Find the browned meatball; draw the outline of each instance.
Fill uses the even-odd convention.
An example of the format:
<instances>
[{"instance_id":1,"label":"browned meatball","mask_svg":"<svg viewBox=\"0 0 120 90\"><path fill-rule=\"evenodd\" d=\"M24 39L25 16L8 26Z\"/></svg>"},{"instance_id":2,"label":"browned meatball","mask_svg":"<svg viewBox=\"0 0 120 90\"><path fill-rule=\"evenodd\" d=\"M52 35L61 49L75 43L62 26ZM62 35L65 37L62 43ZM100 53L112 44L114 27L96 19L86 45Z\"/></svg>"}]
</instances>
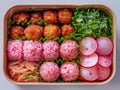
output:
<instances>
[{"instance_id":1,"label":"browned meatball","mask_svg":"<svg viewBox=\"0 0 120 90\"><path fill-rule=\"evenodd\" d=\"M31 18L32 22L37 22L41 20L42 19L42 15L38 12L33 13L31 14Z\"/></svg>"},{"instance_id":2,"label":"browned meatball","mask_svg":"<svg viewBox=\"0 0 120 90\"><path fill-rule=\"evenodd\" d=\"M12 26L10 30L10 38L15 39L16 37L20 37L24 36L24 28L20 26Z\"/></svg>"},{"instance_id":3,"label":"browned meatball","mask_svg":"<svg viewBox=\"0 0 120 90\"><path fill-rule=\"evenodd\" d=\"M54 38L59 37L61 33L61 28L60 30L59 26L51 24L47 26L45 26L44 31L44 35L46 38L50 38L50 37Z\"/></svg>"},{"instance_id":4,"label":"browned meatball","mask_svg":"<svg viewBox=\"0 0 120 90\"><path fill-rule=\"evenodd\" d=\"M41 36L42 38L43 32L43 27L42 27L38 25L30 25L27 27L26 28L24 31L25 35L27 38L27 39L32 40L36 40L40 38Z\"/></svg>"},{"instance_id":5,"label":"browned meatball","mask_svg":"<svg viewBox=\"0 0 120 90\"><path fill-rule=\"evenodd\" d=\"M54 24L52 23L57 23L57 13L53 11L45 11L43 16L45 21L48 23Z\"/></svg>"},{"instance_id":6,"label":"browned meatball","mask_svg":"<svg viewBox=\"0 0 120 90\"><path fill-rule=\"evenodd\" d=\"M70 24L72 15L72 12L71 11L67 9L62 9L64 10L60 10L58 13L58 18L60 23L65 24Z\"/></svg>"},{"instance_id":7,"label":"browned meatball","mask_svg":"<svg viewBox=\"0 0 120 90\"><path fill-rule=\"evenodd\" d=\"M29 14L27 13L17 13L13 15L13 20L17 23L21 23L27 21L29 18Z\"/></svg>"},{"instance_id":8,"label":"browned meatball","mask_svg":"<svg viewBox=\"0 0 120 90\"><path fill-rule=\"evenodd\" d=\"M70 35L70 34L74 32L74 27L70 25L63 25L62 28L62 36L65 36L63 37L68 36Z\"/></svg>"}]
</instances>

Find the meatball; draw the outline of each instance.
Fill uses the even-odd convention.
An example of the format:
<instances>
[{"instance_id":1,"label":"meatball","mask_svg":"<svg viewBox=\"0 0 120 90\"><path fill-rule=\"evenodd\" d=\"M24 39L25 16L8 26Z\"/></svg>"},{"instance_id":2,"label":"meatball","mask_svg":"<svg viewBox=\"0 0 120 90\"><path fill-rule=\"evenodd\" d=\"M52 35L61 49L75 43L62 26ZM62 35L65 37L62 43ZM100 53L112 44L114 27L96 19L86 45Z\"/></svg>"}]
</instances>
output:
<instances>
[{"instance_id":1,"label":"meatball","mask_svg":"<svg viewBox=\"0 0 120 90\"><path fill-rule=\"evenodd\" d=\"M60 69L60 73L63 80L66 81L72 81L76 80L79 76L79 69L77 64L73 62L67 62L63 63Z\"/></svg>"},{"instance_id":2,"label":"meatball","mask_svg":"<svg viewBox=\"0 0 120 90\"><path fill-rule=\"evenodd\" d=\"M23 56L23 48L22 50L23 46L23 41L21 40L10 40L9 42L8 40L7 51L8 58L10 61L21 60L22 60Z\"/></svg>"},{"instance_id":3,"label":"meatball","mask_svg":"<svg viewBox=\"0 0 120 90\"><path fill-rule=\"evenodd\" d=\"M78 54L78 50L79 46L78 45L75 41L71 40L67 40L63 42L60 47L60 54L61 58L66 58L68 60L72 60L76 58L77 58Z\"/></svg>"},{"instance_id":4,"label":"meatball","mask_svg":"<svg viewBox=\"0 0 120 90\"><path fill-rule=\"evenodd\" d=\"M61 33L61 28L60 30L59 26L51 24L47 26L45 26L44 31L44 36L47 38L52 38L50 37L54 38L59 37Z\"/></svg>"},{"instance_id":5,"label":"meatball","mask_svg":"<svg viewBox=\"0 0 120 90\"><path fill-rule=\"evenodd\" d=\"M27 21L29 18L30 17L28 13L17 13L13 15L13 21L15 21L17 23L21 23Z\"/></svg>"},{"instance_id":6,"label":"meatball","mask_svg":"<svg viewBox=\"0 0 120 90\"><path fill-rule=\"evenodd\" d=\"M24 36L24 28L20 26L12 26L10 30L10 38L15 39L16 37L20 37Z\"/></svg>"},{"instance_id":7,"label":"meatball","mask_svg":"<svg viewBox=\"0 0 120 90\"><path fill-rule=\"evenodd\" d=\"M43 49L42 44L41 42L35 41L29 40L31 41L24 41L23 50L24 57L23 57L25 61L36 61L37 62L42 59L42 53Z\"/></svg>"},{"instance_id":8,"label":"meatball","mask_svg":"<svg viewBox=\"0 0 120 90\"><path fill-rule=\"evenodd\" d=\"M41 36L42 38L43 32L43 27L42 27L38 25L30 25L26 27L24 31L25 35L27 38L27 39L32 40L36 40L40 38Z\"/></svg>"},{"instance_id":9,"label":"meatball","mask_svg":"<svg viewBox=\"0 0 120 90\"><path fill-rule=\"evenodd\" d=\"M60 71L58 65L54 62L45 62L40 66L39 73L40 71L40 75L44 81L56 81L58 78L60 74Z\"/></svg>"},{"instance_id":10,"label":"meatball","mask_svg":"<svg viewBox=\"0 0 120 90\"><path fill-rule=\"evenodd\" d=\"M58 58L59 56L59 46L58 42L57 42L53 40L48 40L44 42L43 45L43 55L46 60L53 60Z\"/></svg>"},{"instance_id":11,"label":"meatball","mask_svg":"<svg viewBox=\"0 0 120 90\"><path fill-rule=\"evenodd\" d=\"M38 12L34 12L36 13L32 13L31 16L31 21L34 23L40 21L42 19L42 15Z\"/></svg>"},{"instance_id":12,"label":"meatball","mask_svg":"<svg viewBox=\"0 0 120 90\"><path fill-rule=\"evenodd\" d=\"M44 19L47 23L57 23L57 13L53 11L48 10L50 11L45 11L43 15Z\"/></svg>"},{"instance_id":13,"label":"meatball","mask_svg":"<svg viewBox=\"0 0 120 90\"><path fill-rule=\"evenodd\" d=\"M74 27L70 25L63 25L62 28L62 36L65 36L63 37L68 36L70 35L70 34L74 32Z\"/></svg>"},{"instance_id":14,"label":"meatball","mask_svg":"<svg viewBox=\"0 0 120 90\"><path fill-rule=\"evenodd\" d=\"M58 13L58 18L60 23L65 24L70 24L72 16L72 12L71 11L67 9L62 9L64 10L60 10Z\"/></svg>"}]
</instances>

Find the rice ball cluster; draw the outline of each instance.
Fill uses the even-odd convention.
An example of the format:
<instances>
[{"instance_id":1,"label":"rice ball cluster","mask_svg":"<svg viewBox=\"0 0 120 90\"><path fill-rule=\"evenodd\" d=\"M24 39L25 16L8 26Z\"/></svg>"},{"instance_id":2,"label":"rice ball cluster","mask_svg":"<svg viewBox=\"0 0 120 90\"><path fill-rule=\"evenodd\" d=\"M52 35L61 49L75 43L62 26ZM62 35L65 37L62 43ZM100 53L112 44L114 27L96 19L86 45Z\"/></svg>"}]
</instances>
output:
<instances>
[{"instance_id":1,"label":"rice ball cluster","mask_svg":"<svg viewBox=\"0 0 120 90\"><path fill-rule=\"evenodd\" d=\"M8 57L10 61L17 60L33 61L38 62L41 58L42 60L42 50L43 52L42 43L41 42L35 41L30 40L30 41L15 40L11 40L9 41L8 42L7 50L8 54Z\"/></svg>"}]
</instances>

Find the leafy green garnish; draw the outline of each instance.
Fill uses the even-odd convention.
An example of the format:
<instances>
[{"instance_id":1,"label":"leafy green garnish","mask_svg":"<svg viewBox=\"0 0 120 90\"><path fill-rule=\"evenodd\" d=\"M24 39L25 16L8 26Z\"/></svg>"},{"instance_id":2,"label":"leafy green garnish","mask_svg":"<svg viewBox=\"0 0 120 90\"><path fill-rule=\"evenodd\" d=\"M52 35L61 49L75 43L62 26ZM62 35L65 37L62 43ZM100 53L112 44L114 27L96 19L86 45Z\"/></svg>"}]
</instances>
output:
<instances>
[{"instance_id":1,"label":"leafy green garnish","mask_svg":"<svg viewBox=\"0 0 120 90\"><path fill-rule=\"evenodd\" d=\"M44 26L49 25L44 21L46 20L42 19L38 22L36 23L41 26Z\"/></svg>"},{"instance_id":2,"label":"leafy green garnish","mask_svg":"<svg viewBox=\"0 0 120 90\"><path fill-rule=\"evenodd\" d=\"M23 40L27 40L27 37L25 36L20 37L16 36L15 39Z\"/></svg>"},{"instance_id":3,"label":"leafy green garnish","mask_svg":"<svg viewBox=\"0 0 120 90\"><path fill-rule=\"evenodd\" d=\"M65 39L65 37L60 37L53 39L59 43L62 43Z\"/></svg>"},{"instance_id":4,"label":"leafy green garnish","mask_svg":"<svg viewBox=\"0 0 120 90\"><path fill-rule=\"evenodd\" d=\"M38 64L40 65L44 62L46 61L44 59L40 59L42 60L39 60Z\"/></svg>"},{"instance_id":5,"label":"leafy green garnish","mask_svg":"<svg viewBox=\"0 0 120 90\"><path fill-rule=\"evenodd\" d=\"M54 61L59 65L59 66L63 64L65 61L66 63L66 59L64 58L59 58Z\"/></svg>"},{"instance_id":6,"label":"leafy green garnish","mask_svg":"<svg viewBox=\"0 0 120 90\"><path fill-rule=\"evenodd\" d=\"M112 19L111 15L105 12L104 11L97 8L82 8L78 7L74 13L72 17L72 25L73 25L75 29L75 33L74 31L70 36L70 38L76 40L77 42L81 40L83 38L87 36L91 36L95 38L97 38L101 36L106 36L110 38L112 38Z\"/></svg>"},{"instance_id":7,"label":"leafy green garnish","mask_svg":"<svg viewBox=\"0 0 120 90\"><path fill-rule=\"evenodd\" d=\"M47 40L47 38L43 37L42 37L38 40L42 42L43 42Z\"/></svg>"},{"instance_id":8,"label":"leafy green garnish","mask_svg":"<svg viewBox=\"0 0 120 90\"><path fill-rule=\"evenodd\" d=\"M15 22L11 19L9 19L8 24L8 31L11 27ZM8 32L8 34L9 34L9 33Z\"/></svg>"},{"instance_id":9,"label":"leafy green garnish","mask_svg":"<svg viewBox=\"0 0 120 90\"><path fill-rule=\"evenodd\" d=\"M79 65L80 65L80 59L78 58L79 59L76 59L73 61Z\"/></svg>"}]
</instances>

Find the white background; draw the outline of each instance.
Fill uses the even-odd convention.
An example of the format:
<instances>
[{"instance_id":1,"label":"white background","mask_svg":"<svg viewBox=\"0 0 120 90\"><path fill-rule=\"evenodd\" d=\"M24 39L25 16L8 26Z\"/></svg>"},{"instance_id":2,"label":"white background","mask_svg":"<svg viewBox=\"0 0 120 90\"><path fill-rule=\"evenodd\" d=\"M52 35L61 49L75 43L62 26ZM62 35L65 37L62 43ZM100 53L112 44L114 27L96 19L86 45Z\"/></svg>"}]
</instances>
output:
<instances>
[{"instance_id":1,"label":"white background","mask_svg":"<svg viewBox=\"0 0 120 90\"><path fill-rule=\"evenodd\" d=\"M120 59L119 61L120 53L120 24L119 26L120 20L120 1L118 0L1 0L0 5L0 90L62 90L60 89L65 90L114 90L112 89L116 90L120 90ZM116 57L117 62L117 66L116 69L117 67L116 73L113 79L108 83L104 85L98 86L84 86L80 85L72 86L66 85L68 86L62 85L64 86L54 86L56 85L50 86L43 86L45 85L37 86L32 86L34 85L28 86L21 86L15 85L9 82L4 75L3 70L3 30L4 32L3 26L4 16L8 9L13 6L15 5L19 5L21 4L35 4L33 5L38 4L38 5L43 4L102 4L106 5L113 10L116 16L117 24L117 53L116 51L117 55L117 59Z\"/></svg>"}]
</instances>

